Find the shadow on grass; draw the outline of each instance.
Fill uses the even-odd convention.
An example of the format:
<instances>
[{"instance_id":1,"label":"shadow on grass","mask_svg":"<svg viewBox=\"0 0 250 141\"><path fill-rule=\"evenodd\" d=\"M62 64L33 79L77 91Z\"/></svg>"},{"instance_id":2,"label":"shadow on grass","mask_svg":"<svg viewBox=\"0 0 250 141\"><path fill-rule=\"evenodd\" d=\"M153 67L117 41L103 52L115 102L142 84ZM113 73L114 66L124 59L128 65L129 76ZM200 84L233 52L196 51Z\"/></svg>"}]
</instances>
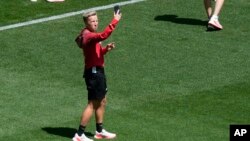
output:
<instances>
[{"instance_id":1,"label":"shadow on grass","mask_svg":"<svg viewBox=\"0 0 250 141\"><path fill-rule=\"evenodd\" d=\"M63 137L70 138L74 137L74 133L75 134L77 130L73 128L63 127L45 127L41 129L49 134L55 135ZM95 135L89 132L85 132L85 135L89 137L93 137Z\"/></svg>"},{"instance_id":2,"label":"shadow on grass","mask_svg":"<svg viewBox=\"0 0 250 141\"><path fill-rule=\"evenodd\" d=\"M207 22L209 21L203 21L198 19L186 18L180 18L176 15L170 15L167 14L163 15L159 15L154 18L154 20L159 21L166 21L175 23L180 24L192 25L207 26Z\"/></svg>"}]
</instances>

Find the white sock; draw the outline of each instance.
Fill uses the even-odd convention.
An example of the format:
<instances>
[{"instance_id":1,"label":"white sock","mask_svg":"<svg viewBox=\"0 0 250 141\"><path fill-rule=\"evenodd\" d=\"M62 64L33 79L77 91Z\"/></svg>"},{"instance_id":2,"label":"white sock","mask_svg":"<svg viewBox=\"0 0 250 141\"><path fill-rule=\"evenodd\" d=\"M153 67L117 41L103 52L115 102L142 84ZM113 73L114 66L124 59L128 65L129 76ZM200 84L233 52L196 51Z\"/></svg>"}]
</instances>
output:
<instances>
[{"instance_id":1,"label":"white sock","mask_svg":"<svg viewBox=\"0 0 250 141\"><path fill-rule=\"evenodd\" d=\"M218 20L220 18L216 15L214 15L209 19L212 20Z\"/></svg>"}]
</instances>

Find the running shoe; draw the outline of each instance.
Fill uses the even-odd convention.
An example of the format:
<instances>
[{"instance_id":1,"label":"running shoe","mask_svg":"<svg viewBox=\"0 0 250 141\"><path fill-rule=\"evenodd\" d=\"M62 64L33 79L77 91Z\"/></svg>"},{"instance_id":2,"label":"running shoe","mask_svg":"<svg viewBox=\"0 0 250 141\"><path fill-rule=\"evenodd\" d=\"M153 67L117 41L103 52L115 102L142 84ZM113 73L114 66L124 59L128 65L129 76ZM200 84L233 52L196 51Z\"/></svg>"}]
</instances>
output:
<instances>
[{"instance_id":1,"label":"running shoe","mask_svg":"<svg viewBox=\"0 0 250 141\"><path fill-rule=\"evenodd\" d=\"M218 30L222 30L223 28L223 27L220 23L218 19L210 19L208 23L208 26L211 27L212 27Z\"/></svg>"},{"instance_id":2,"label":"running shoe","mask_svg":"<svg viewBox=\"0 0 250 141\"><path fill-rule=\"evenodd\" d=\"M96 130L96 133L94 137L94 138L99 139L112 139L116 137L116 134L112 133L110 133L107 131L103 129L102 132L97 132Z\"/></svg>"},{"instance_id":3,"label":"running shoe","mask_svg":"<svg viewBox=\"0 0 250 141\"><path fill-rule=\"evenodd\" d=\"M94 140L90 139L83 134L80 136L76 133L74 137L73 136L72 141L92 141Z\"/></svg>"},{"instance_id":4,"label":"running shoe","mask_svg":"<svg viewBox=\"0 0 250 141\"><path fill-rule=\"evenodd\" d=\"M64 0L46 0L49 2L64 2Z\"/></svg>"}]
</instances>

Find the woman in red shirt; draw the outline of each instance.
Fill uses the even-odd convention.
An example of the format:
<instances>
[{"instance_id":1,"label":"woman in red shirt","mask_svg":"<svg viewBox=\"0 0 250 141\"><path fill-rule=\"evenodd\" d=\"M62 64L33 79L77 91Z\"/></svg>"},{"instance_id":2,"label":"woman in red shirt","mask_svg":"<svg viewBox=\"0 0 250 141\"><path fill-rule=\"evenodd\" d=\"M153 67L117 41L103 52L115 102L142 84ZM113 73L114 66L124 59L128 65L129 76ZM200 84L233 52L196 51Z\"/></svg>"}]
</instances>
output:
<instances>
[{"instance_id":1,"label":"woman in red shirt","mask_svg":"<svg viewBox=\"0 0 250 141\"><path fill-rule=\"evenodd\" d=\"M73 138L73 141L93 141L90 139L84 135L85 128L89 121L92 116L93 112L95 112L96 126L96 132L94 138L99 139L111 139L116 137L116 134L108 132L103 128L103 118L105 110L106 98L107 89L105 72L104 71L104 55L115 47L115 43L109 43L106 47L102 46L100 42L108 38L114 30L116 26L121 18L121 14L119 11L116 13L114 13L114 17L108 26L104 30L103 32L96 32L98 28L98 17L96 12L89 12L83 15L83 19L85 24L85 28L81 32L80 37L81 39L79 44L83 51L85 66L84 72L84 76L88 92L88 103L84 110L82 114L81 121L79 128L77 132Z\"/></svg>"}]
</instances>

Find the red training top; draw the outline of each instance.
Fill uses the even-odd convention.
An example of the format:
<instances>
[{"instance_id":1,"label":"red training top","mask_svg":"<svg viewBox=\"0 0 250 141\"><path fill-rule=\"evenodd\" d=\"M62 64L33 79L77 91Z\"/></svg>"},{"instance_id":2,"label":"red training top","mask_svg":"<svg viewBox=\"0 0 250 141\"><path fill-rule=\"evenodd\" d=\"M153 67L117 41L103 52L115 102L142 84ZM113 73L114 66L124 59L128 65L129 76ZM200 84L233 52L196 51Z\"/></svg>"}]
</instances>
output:
<instances>
[{"instance_id":1,"label":"red training top","mask_svg":"<svg viewBox=\"0 0 250 141\"><path fill-rule=\"evenodd\" d=\"M85 61L85 69L88 69L95 66L104 67L104 56L107 52L107 50L104 46L103 48L100 42L108 38L111 34L115 28L119 21L115 19L113 19L109 25L105 28L103 32L98 33L89 31L87 28L84 28L81 33L84 33L82 34L83 38L83 53Z\"/></svg>"}]
</instances>

